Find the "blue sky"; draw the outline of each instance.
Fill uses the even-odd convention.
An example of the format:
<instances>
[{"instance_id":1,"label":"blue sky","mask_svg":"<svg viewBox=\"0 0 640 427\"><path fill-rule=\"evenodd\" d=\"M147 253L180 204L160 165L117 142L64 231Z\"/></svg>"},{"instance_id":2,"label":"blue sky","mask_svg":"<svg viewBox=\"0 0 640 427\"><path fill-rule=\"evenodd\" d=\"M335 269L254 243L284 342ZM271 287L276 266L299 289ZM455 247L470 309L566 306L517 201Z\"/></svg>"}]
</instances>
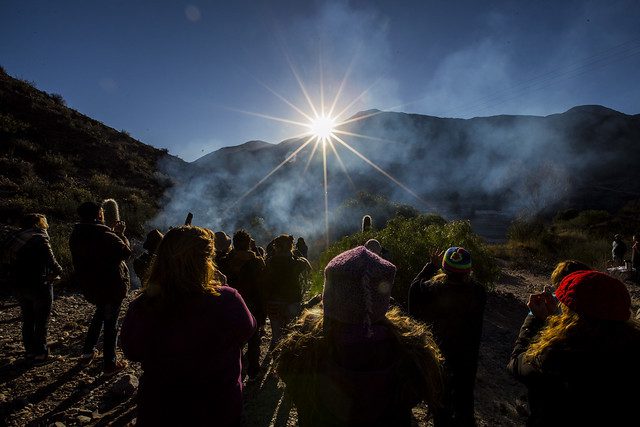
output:
<instances>
[{"instance_id":1,"label":"blue sky","mask_svg":"<svg viewBox=\"0 0 640 427\"><path fill-rule=\"evenodd\" d=\"M275 143L305 130L298 126L240 112L251 112L298 121L305 119L281 98L309 113L310 109L291 69L295 70L316 107L321 104L320 81L325 92L324 103L327 110L347 71L351 70L334 113L350 105L345 115L372 108L460 118L501 114L553 114L581 104L601 104L628 114L640 114L640 1L446 1L442 0L262 1L60 1L0 1L0 63L11 75L32 81L42 90L62 94L68 105L115 128L127 130L133 137L190 161L216 149L258 138Z\"/></svg>"}]
</instances>

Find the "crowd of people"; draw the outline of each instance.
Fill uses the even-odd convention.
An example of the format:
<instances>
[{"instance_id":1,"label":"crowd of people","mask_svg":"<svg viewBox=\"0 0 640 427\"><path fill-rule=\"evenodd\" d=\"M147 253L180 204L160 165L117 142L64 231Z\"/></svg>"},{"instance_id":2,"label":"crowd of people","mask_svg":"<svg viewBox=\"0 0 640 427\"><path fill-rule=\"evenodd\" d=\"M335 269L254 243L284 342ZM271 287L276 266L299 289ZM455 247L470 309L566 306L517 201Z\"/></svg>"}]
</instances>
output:
<instances>
[{"instance_id":1,"label":"crowd of people","mask_svg":"<svg viewBox=\"0 0 640 427\"><path fill-rule=\"evenodd\" d=\"M148 232L143 254L133 259L133 268L143 285L137 297L129 303L120 330L117 323L130 283L129 260L133 253L115 201L86 202L78 207L79 220L69 238L75 279L87 301L95 306L78 363L89 365L98 357L97 344L103 334L103 374L110 377L128 367L128 361L140 362L143 371L137 397L137 425L177 424L239 426L242 418L244 375L252 382L270 363L296 406L300 426L411 426L411 409L421 401L427 404L435 426L475 426L474 391L487 295L486 288L473 277L473 255L460 245L432 253L411 284L406 307L399 307L391 298L396 272L387 250L374 238L333 258L324 268L324 290L309 303L304 303L305 285L311 270L305 239L284 234L273 239L265 248L259 247L246 230L237 230L231 238L225 232L189 225ZM635 360L640 356L640 327L631 317L631 300L625 283L575 260L558 263L545 289L529 297L527 314L506 369L529 388L529 425L615 425L634 416L634 397L622 383L635 385L640 376ZM8 249L14 254L13 281L22 314L22 332L26 358L33 364L45 363L53 357L47 347L47 327L52 305L54 279L63 273L50 246L45 215L26 214ZM261 355L260 342L268 325L272 336L267 355ZM371 217L363 218L362 231L371 231ZM118 331L123 358L116 352Z\"/></svg>"}]
</instances>

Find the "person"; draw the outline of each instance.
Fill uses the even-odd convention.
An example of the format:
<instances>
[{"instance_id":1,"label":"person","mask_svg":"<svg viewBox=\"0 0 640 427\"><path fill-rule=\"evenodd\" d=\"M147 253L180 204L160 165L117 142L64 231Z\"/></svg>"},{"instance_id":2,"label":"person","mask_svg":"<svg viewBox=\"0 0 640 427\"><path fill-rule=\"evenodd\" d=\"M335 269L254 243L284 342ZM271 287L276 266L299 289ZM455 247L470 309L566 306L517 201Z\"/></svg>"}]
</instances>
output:
<instances>
[{"instance_id":1,"label":"person","mask_svg":"<svg viewBox=\"0 0 640 427\"><path fill-rule=\"evenodd\" d=\"M247 351L247 374L251 380L256 378L260 369L260 330L266 322L263 283L263 277L266 267L263 259L250 249L253 240L247 231L242 229L233 234L233 249L229 253L226 259L227 284L238 291L256 320L258 328L248 342Z\"/></svg>"},{"instance_id":2,"label":"person","mask_svg":"<svg viewBox=\"0 0 640 427\"><path fill-rule=\"evenodd\" d=\"M368 232L372 230L372 219L370 215L364 215L362 219L362 226L361 230L364 234L364 232Z\"/></svg>"},{"instance_id":3,"label":"person","mask_svg":"<svg viewBox=\"0 0 640 427\"><path fill-rule=\"evenodd\" d=\"M299 255L300 256L304 258L308 258L308 247L303 237L298 237L295 247L296 250Z\"/></svg>"},{"instance_id":4,"label":"person","mask_svg":"<svg viewBox=\"0 0 640 427\"><path fill-rule=\"evenodd\" d=\"M157 229L152 229L147 235L142 247L146 251L133 261L133 265L134 271L143 286L147 278L149 270L160 242L164 235Z\"/></svg>"},{"instance_id":5,"label":"person","mask_svg":"<svg viewBox=\"0 0 640 427\"><path fill-rule=\"evenodd\" d=\"M93 202L85 202L79 206L78 213L81 221L74 226L69 242L76 279L85 298L96 307L86 337L80 362L88 365L95 359L98 353L95 349L104 326L103 359L103 373L109 377L127 367L125 360L118 360L116 353L117 323L122 302L127 293L129 285L129 273L125 262L132 255L128 240L124 235L125 227L123 222L117 222L112 230L104 224L104 212L100 204Z\"/></svg>"},{"instance_id":6,"label":"person","mask_svg":"<svg viewBox=\"0 0 640 427\"><path fill-rule=\"evenodd\" d=\"M48 323L52 307L53 297L53 281L61 275L63 271L53 253L49 240L47 219L44 214L32 213L24 216L20 222L20 229L11 239L9 248L12 260L11 267L14 292L19 304L22 318L22 336L26 359L37 364L46 362L50 357L47 342Z\"/></svg>"},{"instance_id":7,"label":"person","mask_svg":"<svg viewBox=\"0 0 640 427\"><path fill-rule=\"evenodd\" d=\"M637 235L633 235L632 242L633 242L632 247L632 258L631 256L632 267L634 271L633 276L634 281L640 282L640 243Z\"/></svg>"},{"instance_id":8,"label":"person","mask_svg":"<svg viewBox=\"0 0 640 427\"><path fill-rule=\"evenodd\" d=\"M266 289L267 313L271 322L272 337L270 349L274 347L281 337L286 326L299 315L303 296L303 290L302 281L303 275L311 270L311 266L305 258L297 257L293 254L293 236L282 234L272 241L272 255L266 259Z\"/></svg>"},{"instance_id":9,"label":"person","mask_svg":"<svg viewBox=\"0 0 640 427\"><path fill-rule=\"evenodd\" d=\"M637 384L640 379L640 370L637 361L640 356L640 330L637 322L630 320L631 302L628 290L621 281L597 271L577 271L566 276L555 291L558 302L545 293L534 294L529 297L528 305L532 312L525 319L516 342L507 367L508 371L527 386L530 415L526 426L575 425L626 425L637 416L637 399L635 393L629 391L629 385Z\"/></svg>"},{"instance_id":10,"label":"person","mask_svg":"<svg viewBox=\"0 0 640 427\"><path fill-rule=\"evenodd\" d=\"M471 254L462 247L451 247L443 253L433 253L431 259L413 281L410 287L408 302L408 310L410 315L432 327L435 338L444 356L446 374L444 404L442 408L434 413L434 426L454 425L459 426L475 426L474 405L474 390L486 297L485 287L475 280L471 274L472 268ZM435 275L440 266L443 272Z\"/></svg>"},{"instance_id":11,"label":"person","mask_svg":"<svg viewBox=\"0 0 640 427\"><path fill-rule=\"evenodd\" d=\"M579 261L573 260L566 260L558 263L554 269L550 277L551 286L553 287L553 292L557 288L561 281L568 275L576 271L593 270L593 268L586 264Z\"/></svg>"},{"instance_id":12,"label":"person","mask_svg":"<svg viewBox=\"0 0 640 427\"><path fill-rule=\"evenodd\" d=\"M411 408L421 401L426 401L431 410L439 405L442 389L442 356L428 327L404 316L398 308L389 309L389 299L396 271L396 267L360 245L335 257L326 265L322 308L307 310L275 349L274 362L275 371L282 380L297 409L299 425L303 427L314 426L411 426Z\"/></svg>"},{"instance_id":13,"label":"person","mask_svg":"<svg viewBox=\"0 0 640 427\"><path fill-rule=\"evenodd\" d=\"M624 259L627 249L627 247L623 240L621 234L617 234L614 236L614 240L612 244L612 259L615 266L619 266L624 265Z\"/></svg>"},{"instance_id":14,"label":"person","mask_svg":"<svg viewBox=\"0 0 640 427\"><path fill-rule=\"evenodd\" d=\"M219 283L213 258L215 251L213 231L193 226L181 226L169 230L161 242L146 285L139 297L132 301L124 318L121 334L122 349L129 360L142 362L142 373L137 397L137 425L239 426L242 408L241 350L256 328L256 322L237 290Z\"/></svg>"}]
</instances>

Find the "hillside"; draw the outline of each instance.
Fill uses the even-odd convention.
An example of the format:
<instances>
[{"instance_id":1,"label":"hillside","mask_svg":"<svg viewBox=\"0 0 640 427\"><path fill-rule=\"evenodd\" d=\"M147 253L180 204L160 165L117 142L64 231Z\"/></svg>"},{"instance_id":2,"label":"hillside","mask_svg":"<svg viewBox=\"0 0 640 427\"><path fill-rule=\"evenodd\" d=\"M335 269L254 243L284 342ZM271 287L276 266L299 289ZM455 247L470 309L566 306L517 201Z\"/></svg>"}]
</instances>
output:
<instances>
[{"instance_id":1,"label":"hillside","mask_svg":"<svg viewBox=\"0 0 640 427\"><path fill-rule=\"evenodd\" d=\"M357 224L363 212L346 212L341 206L360 192L382 195L391 201L410 204L423 211L436 212L450 218L473 218L479 212L497 214L502 222L519 215L552 215L563 209L596 209L616 211L629 201L640 198L640 172L635 164L640 156L640 115L628 115L600 106L579 106L562 113L544 117L506 115L465 119L456 119L372 110L356 114L360 118L341 129L367 138L340 134L346 142L416 193L420 199L410 194L340 144L333 143L341 159L327 146L329 211L332 215L331 230L337 230L343 222ZM260 221L261 227L278 232L287 231L306 235L323 232L324 193L321 149L317 150L312 161L313 144L305 147L251 193L246 193L304 143L303 139L289 139L278 144L250 143L211 153L190 164L182 176L182 184L171 190L169 202L158 222L170 223L187 209L193 211L200 222L216 228L251 227L252 222ZM344 173L340 160L349 174Z\"/></svg>"},{"instance_id":2,"label":"hillside","mask_svg":"<svg viewBox=\"0 0 640 427\"><path fill-rule=\"evenodd\" d=\"M50 219L52 239L57 246L63 262L68 260L65 244L71 224L76 220L76 208L80 202L112 197L119 201L123 218L128 223L128 235L139 236L143 234L143 224L155 214L161 197L170 183L170 178L157 172L157 164L162 159L174 165L185 163L167 154L166 150L160 150L133 139L124 131L118 131L65 106L62 96L41 91L28 82L13 78L0 69L0 223L12 223L25 212L44 212Z\"/></svg>"}]
</instances>

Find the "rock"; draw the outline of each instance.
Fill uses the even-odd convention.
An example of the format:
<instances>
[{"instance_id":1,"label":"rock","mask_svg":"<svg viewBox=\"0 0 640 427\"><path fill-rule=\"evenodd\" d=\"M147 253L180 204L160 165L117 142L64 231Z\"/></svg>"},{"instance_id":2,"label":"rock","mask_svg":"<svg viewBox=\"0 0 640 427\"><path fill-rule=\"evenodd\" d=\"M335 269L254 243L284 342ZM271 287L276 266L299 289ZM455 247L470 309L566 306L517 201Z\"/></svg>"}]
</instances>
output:
<instances>
[{"instance_id":1,"label":"rock","mask_svg":"<svg viewBox=\"0 0 640 427\"><path fill-rule=\"evenodd\" d=\"M88 416L84 415L80 415L75 419L81 424L87 424L92 422L92 418Z\"/></svg>"},{"instance_id":2,"label":"rock","mask_svg":"<svg viewBox=\"0 0 640 427\"><path fill-rule=\"evenodd\" d=\"M136 390L139 384L138 378L134 375L128 374L122 377L115 382L111 387L110 391L114 394L118 396L125 397L131 396Z\"/></svg>"},{"instance_id":3,"label":"rock","mask_svg":"<svg viewBox=\"0 0 640 427\"><path fill-rule=\"evenodd\" d=\"M49 427L66 427L66 426L63 422L57 421L57 422L50 424Z\"/></svg>"}]
</instances>

